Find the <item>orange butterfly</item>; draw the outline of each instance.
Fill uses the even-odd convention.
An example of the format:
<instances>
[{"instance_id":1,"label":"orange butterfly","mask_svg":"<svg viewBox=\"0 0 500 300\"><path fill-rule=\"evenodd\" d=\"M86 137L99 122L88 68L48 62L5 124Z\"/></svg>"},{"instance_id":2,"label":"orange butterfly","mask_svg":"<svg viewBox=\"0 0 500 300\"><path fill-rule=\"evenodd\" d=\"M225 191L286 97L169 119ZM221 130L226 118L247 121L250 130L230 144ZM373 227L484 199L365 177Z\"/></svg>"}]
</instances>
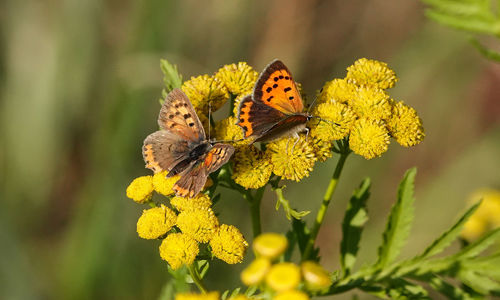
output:
<instances>
[{"instance_id":1,"label":"orange butterfly","mask_svg":"<svg viewBox=\"0 0 500 300\"><path fill-rule=\"evenodd\" d=\"M270 141L285 135L291 135L297 137L299 132L304 131L308 131L306 124L310 119L314 117L307 112L303 112L303 102L300 94L289 70L280 60L273 60L264 70L261 74L256 84L252 95L247 96L240 102L237 124L244 130L244 138L254 138L253 142L264 141Z\"/></svg>"},{"instance_id":2,"label":"orange butterfly","mask_svg":"<svg viewBox=\"0 0 500 300\"><path fill-rule=\"evenodd\" d=\"M158 123L161 129L151 134L145 139L143 147L143 156L146 163L146 167L151 169L156 173L168 170L167 178L180 174L180 178L174 185L173 189L179 197L195 197L205 185L208 175L217 170L226 163L234 152L233 146L207 140L203 127L190 101L183 91L179 89L175 89L167 95L159 114Z\"/></svg>"}]
</instances>

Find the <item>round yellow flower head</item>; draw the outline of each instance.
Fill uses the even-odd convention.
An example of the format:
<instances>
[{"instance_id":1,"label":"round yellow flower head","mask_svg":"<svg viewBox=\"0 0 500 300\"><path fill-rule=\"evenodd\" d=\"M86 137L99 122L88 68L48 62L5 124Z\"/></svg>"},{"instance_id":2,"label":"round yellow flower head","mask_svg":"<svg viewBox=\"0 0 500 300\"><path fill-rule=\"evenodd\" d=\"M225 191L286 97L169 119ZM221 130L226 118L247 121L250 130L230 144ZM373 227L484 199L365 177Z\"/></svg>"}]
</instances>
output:
<instances>
[{"instance_id":1,"label":"round yellow flower head","mask_svg":"<svg viewBox=\"0 0 500 300\"><path fill-rule=\"evenodd\" d=\"M419 143L424 139L425 135L423 126L422 121L419 117L414 109L406 105L401 101L396 103L393 107L392 114L391 118L387 121L387 126L392 137L401 145L405 147L413 146Z\"/></svg>"},{"instance_id":2,"label":"round yellow flower head","mask_svg":"<svg viewBox=\"0 0 500 300\"><path fill-rule=\"evenodd\" d=\"M357 60L354 64L347 68L347 74L346 79L358 85L368 85L383 89L392 88L398 80L394 71L387 66L387 64L379 61L362 58Z\"/></svg>"},{"instance_id":3,"label":"round yellow flower head","mask_svg":"<svg viewBox=\"0 0 500 300\"><path fill-rule=\"evenodd\" d=\"M191 79L183 83L181 88L186 94L196 110L204 113L208 113L209 105L210 104L212 112L217 110L229 99L229 94L223 83L218 79L212 76L206 75L202 75L197 77L191 77Z\"/></svg>"},{"instance_id":4,"label":"round yellow flower head","mask_svg":"<svg viewBox=\"0 0 500 300\"><path fill-rule=\"evenodd\" d=\"M249 298L244 295L240 295L242 294L238 295L237 295L234 297L229 298L229 300L250 300L250 298Z\"/></svg>"},{"instance_id":5,"label":"round yellow flower head","mask_svg":"<svg viewBox=\"0 0 500 300\"><path fill-rule=\"evenodd\" d=\"M236 124L236 119L233 115L227 118L217 122L215 126L215 138L220 141L238 141L231 144L236 147L246 145L247 145L252 141L248 139L243 139L243 132L241 127Z\"/></svg>"},{"instance_id":6,"label":"round yellow flower head","mask_svg":"<svg viewBox=\"0 0 500 300\"><path fill-rule=\"evenodd\" d=\"M218 220L211 208L200 208L196 209L188 210L183 211L178 215L176 224L182 232L189 236L190 236L200 243L206 243L213 237L216 232L217 228L219 224Z\"/></svg>"},{"instance_id":7,"label":"round yellow flower head","mask_svg":"<svg viewBox=\"0 0 500 300\"><path fill-rule=\"evenodd\" d=\"M256 189L266 185L272 173L273 167L271 163L269 154L257 149L253 144L245 147L241 147L236 150L233 159L234 164L233 167L233 172L232 179L238 184L248 189L249 188Z\"/></svg>"},{"instance_id":8,"label":"round yellow flower head","mask_svg":"<svg viewBox=\"0 0 500 300\"><path fill-rule=\"evenodd\" d=\"M246 97L246 96L251 95L252 91L251 91L246 94L241 94L234 99L233 110L233 115L236 116L237 116L239 112L239 108L241 100Z\"/></svg>"},{"instance_id":9,"label":"round yellow flower head","mask_svg":"<svg viewBox=\"0 0 500 300\"><path fill-rule=\"evenodd\" d=\"M305 140L305 136L301 135L298 141L294 137L286 138L286 137L270 143L267 146L266 152L270 153L271 158L271 162L273 166L273 173L285 179L288 179L296 181L300 181L303 177L307 177L313 169L314 164L317 160L314 152L314 148Z\"/></svg>"},{"instance_id":10,"label":"round yellow flower head","mask_svg":"<svg viewBox=\"0 0 500 300\"><path fill-rule=\"evenodd\" d=\"M483 219L474 215L473 214L466 222L460 234L462 238L470 242L475 241L487 231L488 227L487 221Z\"/></svg>"},{"instance_id":11,"label":"round yellow flower head","mask_svg":"<svg viewBox=\"0 0 500 300\"><path fill-rule=\"evenodd\" d=\"M167 261L173 270L179 269L183 265L191 265L194 261L199 252L198 243L192 238L185 234L181 233L172 233L167 236L162 242L159 248L160 255L162 259Z\"/></svg>"},{"instance_id":12,"label":"round yellow flower head","mask_svg":"<svg viewBox=\"0 0 500 300\"><path fill-rule=\"evenodd\" d=\"M349 106L335 101L329 101L318 105L314 108L313 115L332 122L330 123L320 120L315 119L316 125L311 127L311 136L321 139L321 140L330 142L341 139L348 135L356 118L356 116Z\"/></svg>"},{"instance_id":13,"label":"round yellow flower head","mask_svg":"<svg viewBox=\"0 0 500 300\"><path fill-rule=\"evenodd\" d=\"M264 233L255 238L253 244L253 248L256 254L263 257L270 259L274 259L278 257L285 252L288 246L288 241L285 236L275 233Z\"/></svg>"},{"instance_id":14,"label":"round yellow flower head","mask_svg":"<svg viewBox=\"0 0 500 300\"><path fill-rule=\"evenodd\" d=\"M180 293L175 296L175 300L220 300L220 297L219 292L215 291L211 292L209 292L204 294L188 293Z\"/></svg>"},{"instance_id":15,"label":"round yellow flower head","mask_svg":"<svg viewBox=\"0 0 500 300\"><path fill-rule=\"evenodd\" d=\"M299 267L292 263L285 262L273 265L267 274L265 279L268 286L274 290L279 292L291 290L296 288L299 284L301 280L300 270Z\"/></svg>"},{"instance_id":16,"label":"round yellow flower head","mask_svg":"<svg viewBox=\"0 0 500 300\"><path fill-rule=\"evenodd\" d=\"M240 62L237 64L226 65L219 69L215 76L219 80L224 83L225 87L234 95L247 94L252 91L256 81L258 77L258 73L251 67L245 62Z\"/></svg>"},{"instance_id":17,"label":"round yellow flower head","mask_svg":"<svg viewBox=\"0 0 500 300\"><path fill-rule=\"evenodd\" d=\"M355 96L349 103L350 106L357 115L362 118L377 119L388 119L391 115L392 109L391 102L389 96L383 90L367 86L360 86L356 91Z\"/></svg>"},{"instance_id":18,"label":"round yellow flower head","mask_svg":"<svg viewBox=\"0 0 500 300\"><path fill-rule=\"evenodd\" d=\"M288 291L285 291L277 294L273 299L274 300L308 300L310 299L308 295L303 292L296 290L292 290Z\"/></svg>"},{"instance_id":19,"label":"round yellow flower head","mask_svg":"<svg viewBox=\"0 0 500 300\"><path fill-rule=\"evenodd\" d=\"M319 93L318 92L317 99L318 103L322 103L332 101L336 101L341 103L345 103L349 101L354 98L356 91L356 85L351 83L344 79L335 79L325 83L325 84Z\"/></svg>"},{"instance_id":20,"label":"round yellow flower head","mask_svg":"<svg viewBox=\"0 0 500 300\"><path fill-rule=\"evenodd\" d=\"M172 210L162 204L161 207L157 207L145 210L143 212L137 223L137 231L140 238L147 239L155 239L165 234L172 228L175 223L176 219L176 215Z\"/></svg>"},{"instance_id":21,"label":"round yellow flower head","mask_svg":"<svg viewBox=\"0 0 500 300\"><path fill-rule=\"evenodd\" d=\"M179 175L170 177L168 179L166 176L168 172L169 171L161 171L163 172L156 173L153 177L153 182L154 190L158 193L167 196L171 195L174 193L173 188L172 190L174 184L178 181L180 177Z\"/></svg>"},{"instance_id":22,"label":"round yellow flower head","mask_svg":"<svg viewBox=\"0 0 500 300\"><path fill-rule=\"evenodd\" d=\"M382 121L370 120L362 118L355 122L349 138L349 145L351 150L367 159L371 159L380 155L387 151L389 142L389 135L384 122Z\"/></svg>"},{"instance_id":23,"label":"round yellow flower head","mask_svg":"<svg viewBox=\"0 0 500 300\"><path fill-rule=\"evenodd\" d=\"M327 271L321 266L317 262L307 261L301 264L302 275L309 289L322 289L330 286L332 283Z\"/></svg>"},{"instance_id":24,"label":"round yellow flower head","mask_svg":"<svg viewBox=\"0 0 500 300\"><path fill-rule=\"evenodd\" d=\"M140 176L142 177L135 178L126 189L126 193L127 197L133 200L138 203L144 203L150 200L152 196L153 190L153 176Z\"/></svg>"},{"instance_id":25,"label":"round yellow flower head","mask_svg":"<svg viewBox=\"0 0 500 300\"><path fill-rule=\"evenodd\" d=\"M329 158L333 156L332 147L333 146L332 142L324 141L316 137L312 137L311 142L311 144L314 150L315 155L318 161L323 162L327 160Z\"/></svg>"},{"instance_id":26,"label":"round yellow flower head","mask_svg":"<svg viewBox=\"0 0 500 300\"><path fill-rule=\"evenodd\" d=\"M262 257L257 258L240 273L241 280L245 285L250 286L259 284L264 278L270 269L271 267L271 263L269 259Z\"/></svg>"},{"instance_id":27,"label":"round yellow flower head","mask_svg":"<svg viewBox=\"0 0 500 300\"><path fill-rule=\"evenodd\" d=\"M210 245L212 250L212 254L216 257L220 259L229 264L239 263L243 260L248 244L239 230L235 227L231 225L222 224L218 229L216 233L210 241Z\"/></svg>"},{"instance_id":28,"label":"round yellow flower head","mask_svg":"<svg viewBox=\"0 0 500 300\"><path fill-rule=\"evenodd\" d=\"M480 218L487 223L491 227L496 227L500 226L500 191L487 188L482 188L473 193L469 198L468 202L472 204L476 203L481 200L482 200L480 205L474 214L474 217Z\"/></svg>"},{"instance_id":29,"label":"round yellow flower head","mask_svg":"<svg viewBox=\"0 0 500 300\"><path fill-rule=\"evenodd\" d=\"M193 198L189 198L176 196L170 199L170 204L176 209L181 212L189 210L209 208L212 206L212 202L209 196L205 195L206 194L199 193L198 195Z\"/></svg>"}]
</instances>

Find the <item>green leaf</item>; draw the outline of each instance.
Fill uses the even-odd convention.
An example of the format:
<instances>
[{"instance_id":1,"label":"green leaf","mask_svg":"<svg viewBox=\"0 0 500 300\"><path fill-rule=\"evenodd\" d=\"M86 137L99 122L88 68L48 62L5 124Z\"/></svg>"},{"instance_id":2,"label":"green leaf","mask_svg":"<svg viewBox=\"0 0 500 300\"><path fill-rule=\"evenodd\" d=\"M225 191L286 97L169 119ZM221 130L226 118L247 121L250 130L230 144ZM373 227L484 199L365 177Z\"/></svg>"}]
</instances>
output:
<instances>
[{"instance_id":1,"label":"green leaf","mask_svg":"<svg viewBox=\"0 0 500 300\"><path fill-rule=\"evenodd\" d=\"M423 259L433 256L440 253L454 241L459 235L464 225L471 215L476 211L480 204L480 202L474 205L466 211L462 217L448 230L445 232L437 239L426 249L424 251L418 258Z\"/></svg>"},{"instance_id":2,"label":"green leaf","mask_svg":"<svg viewBox=\"0 0 500 300\"><path fill-rule=\"evenodd\" d=\"M297 219L293 218L295 219L292 219L292 225L293 233L296 235L297 241L301 255L302 256L304 252L310 236L310 232L306 225L304 221ZM319 250L318 248L314 248L311 252L311 254L309 258L310 260L319 261L318 254L319 254Z\"/></svg>"},{"instance_id":3,"label":"green leaf","mask_svg":"<svg viewBox=\"0 0 500 300\"><path fill-rule=\"evenodd\" d=\"M500 291L500 283L494 281L487 277L483 276L476 272L471 270L464 270L458 273L458 278L465 284L480 294L487 295L491 293Z\"/></svg>"},{"instance_id":4,"label":"green leaf","mask_svg":"<svg viewBox=\"0 0 500 300\"><path fill-rule=\"evenodd\" d=\"M470 244L456 254L450 257L456 259L463 259L477 256L479 254L491 245L491 244L500 239L500 228L491 231L475 242Z\"/></svg>"},{"instance_id":5,"label":"green leaf","mask_svg":"<svg viewBox=\"0 0 500 300\"><path fill-rule=\"evenodd\" d=\"M477 39L473 38L470 41L473 46L485 57L488 59L495 61L500 62L500 52L495 51L491 49L489 49L483 46Z\"/></svg>"},{"instance_id":6,"label":"green leaf","mask_svg":"<svg viewBox=\"0 0 500 300\"><path fill-rule=\"evenodd\" d=\"M391 210L385 230L383 234L383 240L378 252L378 259L376 266L380 268L383 268L392 262L397 257L409 234L414 214L414 210L413 206L414 200L414 181L417 169L413 168L407 171L399 186L398 193L398 198Z\"/></svg>"},{"instance_id":7,"label":"green leaf","mask_svg":"<svg viewBox=\"0 0 500 300\"><path fill-rule=\"evenodd\" d=\"M172 64L168 61L164 59L163 59L161 60L160 61L160 66L164 76L163 80L165 85L165 90L167 93L174 89L175 88L180 88L182 84L182 76L178 73L177 66L176 66Z\"/></svg>"},{"instance_id":8,"label":"green leaf","mask_svg":"<svg viewBox=\"0 0 500 300\"><path fill-rule=\"evenodd\" d=\"M434 20L442 24L461 30L478 33L484 34L497 35L499 34L499 25L492 20L485 20L484 18L470 17L466 17L450 15L434 10L427 10L426 14L429 18Z\"/></svg>"},{"instance_id":9,"label":"green leaf","mask_svg":"<svg viewBox=\"0 0 500 300\"><path fill-rule=\"evenodd\" d=\"M500 281L500 252L492 255L484 257L478 257L471 259L465 260L462 264L464 269L475 270L482 274L495 280Z\"/></svg>"},{"instance_id":10,"label":"green leaf","mask_svg":"<svg viewBox=\"0 0 500 300\"><path fill-rule=\"evenodd\" d=\"M389 286L387 290L387 294L389 295L391 299L432 299L428 295L428 293L423 287L419 285L405 280L401 278L396 278L389 281Z\"/></svg>"},{"instance_id":11,"label":"green leaf","mask_svg":"<svg viewBox=\"0 0 500 300\"><path fill-rule=\"evenodd\" d=\"M342 240L340 245L341 255L340 257L341 261L341 265L344 276L349 275L356 260L356 256L359 248L359 244L364 225L368 219L366 208L366 202L370 195L369 191L371 184L370 179L366 178L362 182L359 188L355 190L351 198L346 211L342 225Z\"/></svg>"},{"instance_id":12,"label":"green leaf","mask_svg":"<svg viewBox=\"0 0 500 300\"><path fill-rule=\"evenodd\" d=\"M448 283L439 277L432 275L429 279L429 283L432 288L445 296L450 299L457 300L471 300L475 299L475 298L458 287L452 285Z\"/></svg>"},{"instance_id":13,"label":"green leaf","mask_svg":"<svg viewBox=\"0 0 500 300\"><path fill-rule=\"evenodd\" d=\"M277 195L276 210L279 210L280 205L282 205L286 215L287 219L290 220L293 218L299 220L310 213L310 211L297 211L292 208L291 207L289 201L285 198L283 194L283 189L287 186L285 186L278 188L274 188L276 195Z\"/></svg>"}]
</instances>

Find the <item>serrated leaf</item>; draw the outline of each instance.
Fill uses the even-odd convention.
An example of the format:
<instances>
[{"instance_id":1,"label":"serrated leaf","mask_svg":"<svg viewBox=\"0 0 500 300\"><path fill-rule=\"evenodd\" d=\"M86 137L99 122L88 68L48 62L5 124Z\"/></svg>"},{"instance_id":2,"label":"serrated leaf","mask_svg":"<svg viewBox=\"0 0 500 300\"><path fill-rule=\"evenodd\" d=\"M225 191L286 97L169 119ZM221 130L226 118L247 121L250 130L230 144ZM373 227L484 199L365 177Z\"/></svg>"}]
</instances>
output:
<instances>
[{"instance_id":1,"label":"serrated leaf","mask_svg":"<svg viewBox=\"0 0 500 300\"><path fill-rule=\"evenodd\" d=\"M289 202L283 195L283 190L284 186L280 188L275 188L275 191L277 195L277 200L275 208L278 212L280 206L283 206L283 210L285 211L286 219L291 220L293 216L293 218L299 220L310 213L310 211L297 211L292 208L291 207Z\"/></svg>"},{"instance_id":2,"label":"serrated leaf","mask_svg":"<svg viewBox=\"0 0 500 300\"><path fill-rule=\"evenodd\" d=\"M359 244L364 225L368 219L366 208L366 202L370 195L369 191L371 184L369 178L364 179L359 188L355 190L349 202L342 225L342 240L340 246L341 257L340 255L341 265L344 276L349 275L351 270L354 265L359 247Z\"/></svg>"},{"instance_id":3,"label":"serrated leaf","mask_svg":"<svg viewBox=\"0 0 500 300\"><path fill-rule=\"evenodd\" d=\"M430 299L426 290L421 286L415 283L410 282L405 280L401 278L397 278L389 281L389 286L387 290L387 294L393 299Z\"/></svg>"},{"instance_id":4,"label":"serrated leaf","mask_svg":"<svg viewBox=\"0 0 500 300\"><path fill-rule=\"evenodd\" d=\"M457 300L472 300L477 299L458 287L450 284L437 276L433 276L429 279L429 283L432 288L445 296L450 299Z\"/></svg>"},{"instance_id":5,"label":"serrated leaf","mask_svg":"<svg viewBox=\"0 0 500 300\"><path fill-rule=\"evenodd\" d=\"M438 22L460 30L485 34L495 35L499 34L499 30L498 26L494 26L493 20L485 20L484 18L470 17L465 18L465 17L449 15L433 10L426 11L426 15L430 18Z\"/></svg>"},{"instance_id":6,"label":"serrated leaf","mask_svg":"<svg viewBox=\"0 0 500 300\"><path fill-rule=\"evenodd\" d=\"M474 1L468 2L464 1L442 0L422 0L425 4L430 5L434 8L433 9L441 11L443 13L454 15L475 15L480 14L484 11L482 6L480 5L478 1Z\"/></svg>"},{"instance_id":7,"label":"serrated leaf","mask_svg":"<svg viewBox=\"0 0 500 300\"><path fill-rule=\"evenodd\" d=\"M462 216L450 229L445 232L437 239L426 249L424 251L419 257L420 259L424 259L435 255L440 253L454 241L459 235L464 225L471 215L476 211L480 204L480 202L474 205L465 212Z\"/></svg>"},{"instance_id":8,"label":"serrated leaf","mask_svg":"<svg viewBox=\"0 0 500 300\"><path fill-rule=\"evenodd\" d=\"M294 232L290 230L286 233L286 237L288 241L288 246L283 256L285 261L291 261L291 257L295 248L295 244L297 243L297 237L294 233Z\"/></svg>"},{"instance_id":9,"label":"serrated leaf","mask_svg":"<svg viewBox=\"0 0 500 300\"><path fill-rule=\"evenodd\" d=\"M465 284L480 294L487 295L494 291L496 292L500 291L500 283L494 281L487 277L481 275L471 270L464 270L458 273L458 278Z\"/></svg>"},{"instance_id":10,"label":"serrated leaf","mask_svg":"<svg viewBox=\"0 0 500 300\"><path fill-rule=\"evenodd\" d=\"M491 60L493 60L499 62L500 62L500 52L495 51L491 49L489 49L485 47L476 39L471 39L471 44L485 57Z\"/></svg>"},{"instance_id":11,"label":"serrated leaf","mask_svg":"<svg viewBox=\"0 0 500 300\"><path fill-rule=\"evenodd\" d=\"M302 257L310 237L310 231L307 227L304 221L296 219L292 219L292 227L293 231L296 236L297 240L297 243ZM315 261L319 261L318 253L319 255L319 249L314 247L309 258L308 256L308 259Z\"/></svg>"},{"instance_id":12,"label":"serrated leaf","mask_svg":"<svg viewBox=\"0 0 500 300\"><path fill-rule=\"evenodd\" d=\"M495 280L500 281L500 253L496 253L496 254L488 256L465 260L462 264L464 269L475 270L479 273Z\"/></svg>"},{"instance_id":13,"label":"serrated leaf","mask_svg":"<svg viewBox=\"0 0 500 300\"><path fill-rule=\"evenodd\" d=\"M383 234L383 240L378 252L378 256L377 267L383 268L395 260L408 237L414 215L414 210L413 206L414 200L414 182L417 169L413 168L406 172L404 177L399 186L398 193L398 198L391 210L385 230Z\"/></svg>"},{"instance_id":14,"label":"serrated leaf","mask_svg":"<svg viewBox=\"0 0 500 300\"><path fill-rule=\"evenodd\" d=\"M452 256L452 258L459 259L464 259L476 256L482 252L487 248L493 243L498 240L500 240L500 228L491 231L475 242L470 244L456 254Z\"/></svg>"},{"instance_id":15,"label":"serrated leaf","mask_svg":"<svg viewBox=\"0 0 500 300\"><path fill-rule=\"evenodd\" d=\"M175 88L180 88L182 84L182 77L179 73L176 66L172 64L168 61L166 59L162 59L161 61L160 59L160 66L164 76L163 80L165 85L165 89L167 93L174 89Z\"/></svg>"}]
</instances>

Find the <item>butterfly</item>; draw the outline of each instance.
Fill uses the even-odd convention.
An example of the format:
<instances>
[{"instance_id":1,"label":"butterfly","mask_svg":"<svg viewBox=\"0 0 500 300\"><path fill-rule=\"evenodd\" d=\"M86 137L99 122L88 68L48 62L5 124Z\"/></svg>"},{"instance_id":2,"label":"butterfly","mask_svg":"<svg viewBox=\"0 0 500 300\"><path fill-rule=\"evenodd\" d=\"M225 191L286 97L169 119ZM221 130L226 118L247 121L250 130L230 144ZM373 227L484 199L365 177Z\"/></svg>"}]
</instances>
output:
<instances>
[{"instance_id":1,"label":"butterfly","mask_svg":"<svg viewBox=\"0 0 500 300\"><path fill-rule=\"evenodd\" d=\"M298 138L298 133L302 131L308 131L306 124L310 119L314 117L307 112L303 112L303 102L300 94L289 70L280 60L274 60L268 65L260 75L253 90L253 95L249 95L241 100L237 119L237 123L243 130L244 134L244 138L254 138L253 142L264 142L273 140L286 135L294 136Z\"/></svg>"},{"instance_id":2,"label":"butterfly","mask_svg":"<svg viewBox=\"0 0 500 300\"><path fill-rule=\"evenodd\" d=\"M234 152L234 147L230 145L207 140L204 129L189 99L181 89L174 89L167 96L161 108L158 119L159 130L149 135L144 141L142 152L147 167L156 173L167 170L167 178L180 174L180 179L174 184L173 189L177 196L188 197L194 197L202 190L209 174L217 170L228 161Z\"/></svg>"}]
</instances>

